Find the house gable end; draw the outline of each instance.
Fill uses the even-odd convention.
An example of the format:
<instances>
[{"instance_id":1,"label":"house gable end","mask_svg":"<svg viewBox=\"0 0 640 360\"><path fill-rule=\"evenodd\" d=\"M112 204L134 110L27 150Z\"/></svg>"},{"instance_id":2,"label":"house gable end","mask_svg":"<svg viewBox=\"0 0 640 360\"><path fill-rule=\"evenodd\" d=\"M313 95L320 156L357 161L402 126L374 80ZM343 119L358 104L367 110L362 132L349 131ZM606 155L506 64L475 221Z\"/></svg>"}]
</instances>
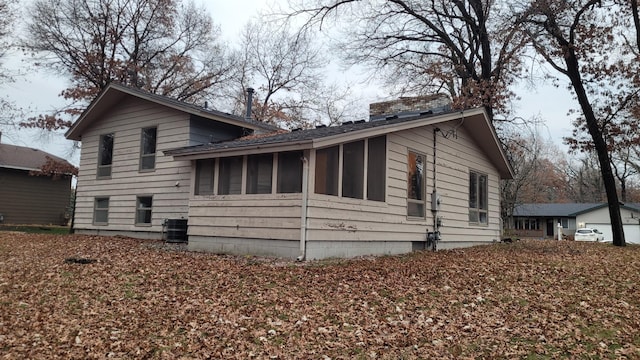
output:
<instances>
[{"instance_id":1,"label":"house gable end","mask_svg":"<svg viewBox=\"0 0 640 360\"><path fill-rule=\"evenodd\" d=\"M245 119L229 114L217 111L210 110L155 94L148 93L143 91L116 84L110 84L94 99L67 132L65 135L68 139L81 141L83 133L98 119L104 117L105 113L119 104L127 97L142 99L161 106L206 119L214 120L223 123L242 129L247 129L259 131L268 131L275 130L275 127L255 121Z\"/></svg>"}]
</instances>

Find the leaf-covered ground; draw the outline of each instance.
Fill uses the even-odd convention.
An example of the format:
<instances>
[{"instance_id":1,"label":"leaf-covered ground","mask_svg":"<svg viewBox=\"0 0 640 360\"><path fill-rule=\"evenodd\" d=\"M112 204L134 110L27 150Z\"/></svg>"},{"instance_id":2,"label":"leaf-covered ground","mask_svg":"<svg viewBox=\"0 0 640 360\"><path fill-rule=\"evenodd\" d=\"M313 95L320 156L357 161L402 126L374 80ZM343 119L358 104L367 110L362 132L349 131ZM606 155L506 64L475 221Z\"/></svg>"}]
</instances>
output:
<instances>
[{"instance_id":1,"label":"leaf-covered ground","mask_svg":"<svg viewBox=\"0 0 640 360\"><path fill-rule=\"evenodd\" d=\"M115 358L120 359L193 358L328 359L521 358L536 359L559 358L640 358L640 247L617 248L606 244L547 241L525 241L434 253L426 252L400 256L299 263L247 257L232 257L181 251L158 242L93 236L28 234L0 232L0 358L61 359Z\"/></svg>"}]
</instances>

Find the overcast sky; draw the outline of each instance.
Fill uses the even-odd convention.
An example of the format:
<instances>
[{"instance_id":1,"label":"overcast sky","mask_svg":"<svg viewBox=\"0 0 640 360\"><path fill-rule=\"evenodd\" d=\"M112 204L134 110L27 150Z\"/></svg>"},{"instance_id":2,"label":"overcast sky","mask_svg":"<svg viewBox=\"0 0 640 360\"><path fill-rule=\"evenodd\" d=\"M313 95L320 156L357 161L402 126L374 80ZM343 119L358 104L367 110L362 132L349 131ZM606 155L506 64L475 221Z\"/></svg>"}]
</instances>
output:
<instances>
[{"instance_id":1,"label":"overcast sky","mask_svg":"<svg viewBox=\"0 0 640 360\"><path fill-rule=\"evenodd\" d=\"M565 86L557 88L538 80L534 87L522 85L515 91L522 99L514 104L517 116L527 119L537 115L546 123L537 130L543 137L551 139L565 151L567 147L562 145L562 137L571 135L571 120L566 115L569 109L577 106ZM66 86L66 80L54 74L29 70L28 74L20 78L14 83L0 87L0 96L9 98L20 106L29 109L29 116L44 113L62 106L65 102L57 96ZM218 1L195 1L205 5L210 12L216 24L220 25L222 35L226 42L233 43L246 23L267 6L264 0ZM2 142L41 149L67 159L77 165L79 160L79 153L71 154L71 142L66 140L60 133L47 135L39 131L21 130L17 132L11 131L2 135ZM364 98L366 103L384 100L388 100L386 93L380 91L378 87L365 84L355 84L359 87L354 90L354 94ZM25 61L20 53L15 53L4 61L6 66L15 69L25 68ZM331 75L339 79L352 74L335 74ZM357 72L353 69L347 72Z\"/></svg>"}]
</instances>

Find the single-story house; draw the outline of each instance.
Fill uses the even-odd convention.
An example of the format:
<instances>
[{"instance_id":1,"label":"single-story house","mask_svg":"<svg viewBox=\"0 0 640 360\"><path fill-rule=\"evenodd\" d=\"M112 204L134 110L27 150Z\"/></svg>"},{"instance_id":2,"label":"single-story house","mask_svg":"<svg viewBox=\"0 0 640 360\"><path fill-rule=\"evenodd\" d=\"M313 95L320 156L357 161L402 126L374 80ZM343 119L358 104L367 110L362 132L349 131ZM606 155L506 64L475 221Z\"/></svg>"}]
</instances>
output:
<instances>
[{"instance_id":1,"label":"single-story house","mask_svg":"<svg viewBox=\"0 0 640 360\"><path fill-rule=\"evenodd\" d=\"M515 207L513 215L513 221L507 228L507 232L517 236L539 238L558 238L558 223L562 226L562 234L572 236L578 228L596 228L603 233L606 240L612 240L612 233L608 205L604 203L550 203L548 204L522 204ZM626 243L640 243L640 204L632 203L621 204L621 214L623 222Z\"/></svg>"},{"instance_id":2,"label":"single-story house","mask_svg":"<svg viewBox=\"0 0 640 360\"><path fill-rule=\"evenodd\" d=\"M398 114L373 116L370 121L357 121L305 130L283 131L253 120L211 110L112 83L98 95L67 133L69 139L83 141L78 179L75 230L80 233L115 234L151 238L165 237L171 224L183 224L189 249L222 253L267 255L304 259L402 253L424 248L428 233L440 232L440 249L497 242L501 237L499 181L512 177L512 171L484 109L480 108L453 111L439 106L436 111L405 111Z\"/></svg>"},{"instance_id":3,"label":"single-story house","mask_svg":"<svg viewBox=\"0 0 640 360\"><path fill-rule=\"evenodd\" d=\"M51 160L69 165L65 160L43 151L27 147L5 144L0 142L0 223L7 224L34 224L43 225L47 224L62 225L66 224L70 218L71 184L72 175L62 174L43 176L33 175L40 171L41 167Z\"/></svg>"}]
</instances>

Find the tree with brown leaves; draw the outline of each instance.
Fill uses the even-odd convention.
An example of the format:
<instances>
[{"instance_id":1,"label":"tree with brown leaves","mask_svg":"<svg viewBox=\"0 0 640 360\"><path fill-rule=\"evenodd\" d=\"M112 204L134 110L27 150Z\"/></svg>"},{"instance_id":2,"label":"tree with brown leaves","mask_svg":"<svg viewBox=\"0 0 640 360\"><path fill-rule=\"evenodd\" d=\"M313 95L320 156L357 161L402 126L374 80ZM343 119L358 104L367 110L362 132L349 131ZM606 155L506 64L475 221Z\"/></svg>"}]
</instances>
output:
<instances>
[{"instance_id":1,"label":"tree with brown leaves","mask_svg":"<svg viewBox=\"0 0 640 360\"><path fill-rule=\"evenodd\" d=\"M22 46L40 59L37 65L69 76L70 86L60 94L73 103L64 113L77 114L105 87L112 81L184 101L202 102L214 91L216 86L227 78L229 67L222 47L217 41L217 30L210 17L203 9L197 7L192 3L182 3L177 0L36 0L31 8L28 26L28 37ZM70 122L61 120L59 114L51 114L32 119L22 125L53 130L69 127Z\"/></svg>"}]
</instances>

